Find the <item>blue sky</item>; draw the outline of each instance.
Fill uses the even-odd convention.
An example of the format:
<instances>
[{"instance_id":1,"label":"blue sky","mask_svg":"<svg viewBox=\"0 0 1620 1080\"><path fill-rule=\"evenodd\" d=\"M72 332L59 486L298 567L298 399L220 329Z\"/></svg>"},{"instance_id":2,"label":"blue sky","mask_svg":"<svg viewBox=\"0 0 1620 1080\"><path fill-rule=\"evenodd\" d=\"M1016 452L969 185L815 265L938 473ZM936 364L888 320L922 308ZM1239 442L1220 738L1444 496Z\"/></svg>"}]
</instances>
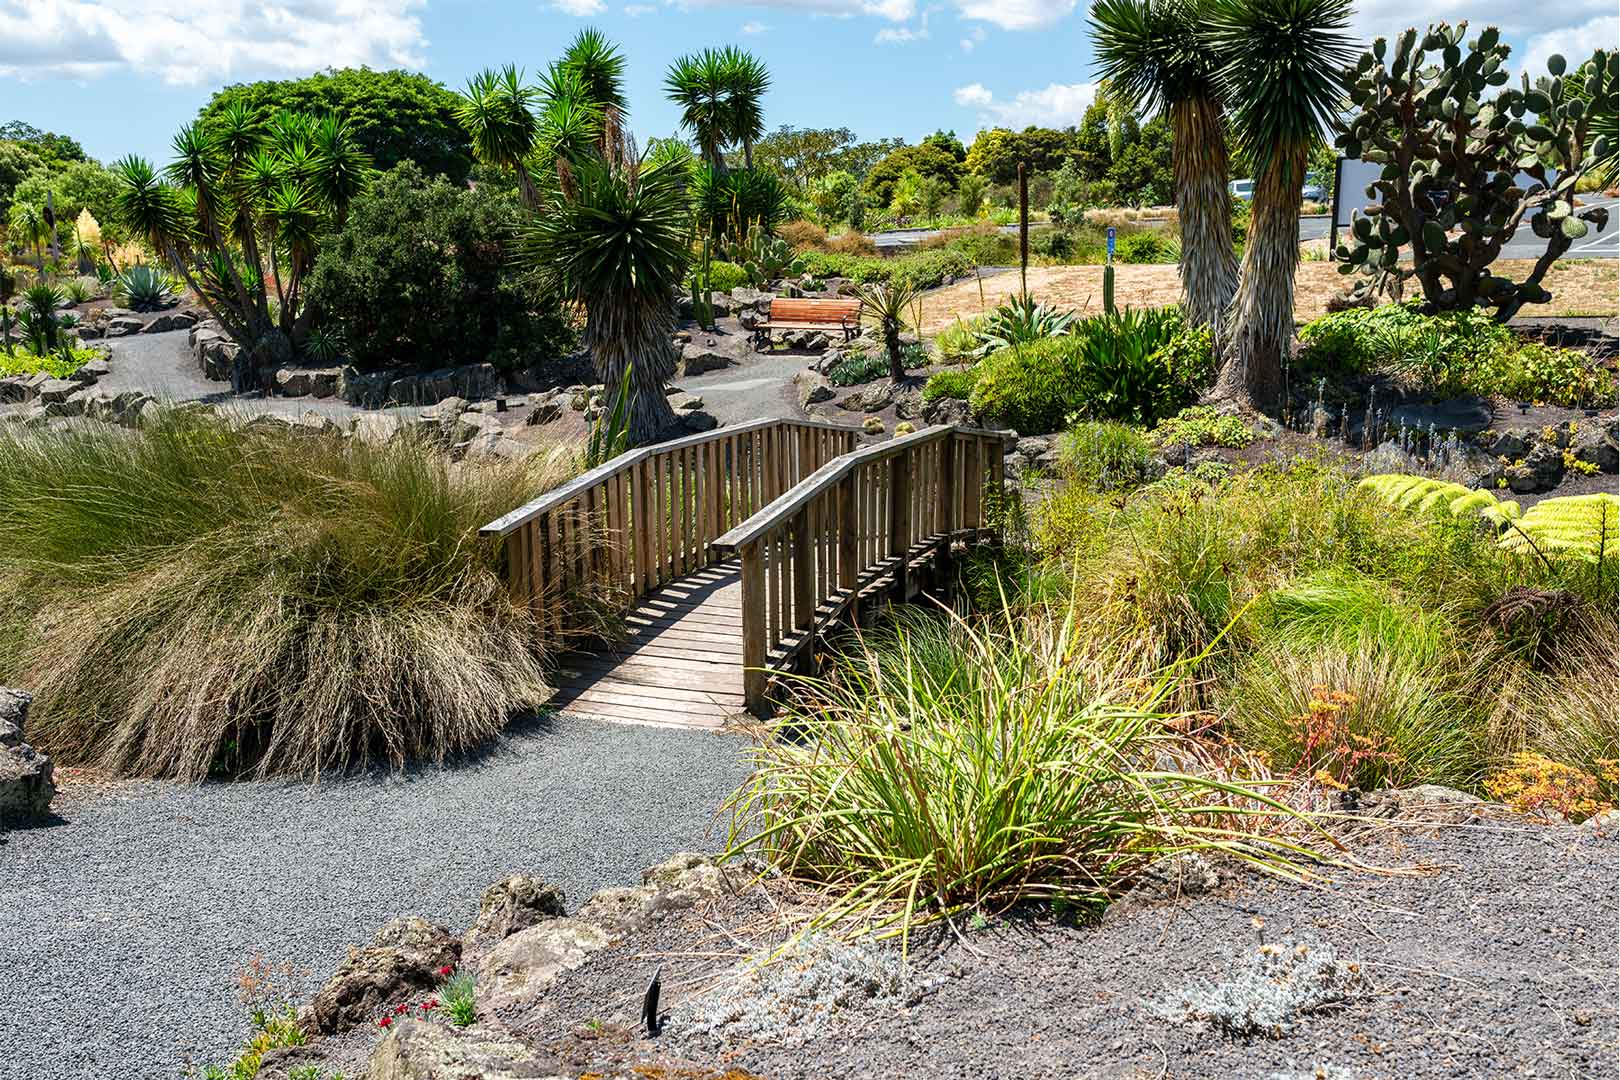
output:
<instances>
[{"instance_id":1,"label":"blue sky","mask_svg":"<svg viewBox=\"0 0 1620 1080\"><path fill-rule=\"evenodd\" d=\"M937 128L954 129L967 141L982 125L1074 124L1092 99L1094 74L1085 27L1086 0L784 0L740 4L724 0L509 0L476 4L415 0L283 0L211 2L207 0L0 0L0 120L20 119L77 137L91 154L107 161L132 151L166 161L169 138L222 84L258 78L290 78L331 66L408 67L457 89L474 70L510 62L535 70L551 60L582 25L595 24L620 42L628 61L632 127L641 138L672 133L676 118L659 85L673 57L711 45L737 43L765 59L776 81L766 106L769 125L848 126L865 138L899 135L912 142ZM1571 0L1555 7L1502 0L1441 0L1418 7L1401 0L1362 0L1355 27L1364 36L1393 33L1415 17L1499 24L1519 58L1540 60L1553 50L1582 58L1598 46L1620 47L1620 20L1613 0Z\"/></svg>"}]
</instances>

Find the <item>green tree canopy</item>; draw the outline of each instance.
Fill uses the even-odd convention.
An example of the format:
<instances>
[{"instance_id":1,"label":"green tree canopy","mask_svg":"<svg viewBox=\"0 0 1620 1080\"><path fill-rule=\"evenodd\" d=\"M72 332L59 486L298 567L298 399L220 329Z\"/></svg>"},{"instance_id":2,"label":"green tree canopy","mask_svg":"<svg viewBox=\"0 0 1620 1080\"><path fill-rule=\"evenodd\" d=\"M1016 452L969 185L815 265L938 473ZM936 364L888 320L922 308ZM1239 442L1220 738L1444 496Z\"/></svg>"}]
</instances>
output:
<instances>
[{"instance_id":1,"label":"green tree canopy","mask_svg":"<svg viewBox=\"0 0 1620 1080\"><path fill-rule=\"evenodd\" d=\"M963 169L962 163L940 141L926 141L914 146L904 146L894 151L873 167L866 177L864 189L875 205L888 206L893 200L895 185L903 174L914 169L921 177L940 180L954 190L960 179Z\"/></svg>"},{"instance_id":2,"label":"green tree canopy","mask_svg":"<svg viewBox=\"0 0 1620 1080\"><path fill-rule=\"evenodd\" d=\"M358 145L380 169L387 169L404 160L414 161L428 175L442 175L454 183L464 183L473 164L469 138L456 119L457 95L424 75L398 70L374 71L365 67L326 71L298 80L257 82L227 86L215 94L198 116L206 125L215 123L229 104L244 104L262 121L281 109L313 116L330 113L342 116Z\"/></svg>"},{"instance_id":3,"label":"green tree canopy","mask_svg":"<svg viewBox=\"0 0 1620 1080\"><path fill-rule=\"evenodd\" d=\"M834 171L839 153L857 142L854 134L849 128L827 129L797 128L784 124L759 140L754 149L755 165L773 172L796 188L801 194L809 191L812 184Z\"/></svg>"},{"instance_id":4,"label":"green tree canopy","mask_svg":"<svg viewBox=\"0 0 1620 1080\"><path fill-rule=\"evenodd\" d=\"M14 199L14 190L26 175L43 164L43 158L28 144L10 141L0 141L0 214L8 212Z\"/></svg>"},{"instance_id":5,"label":"green tree canopy","mask_svg":"<svg viewBox=\"0 0 1620 1080\"><path fill-rule=\"evenodd\" d=\"M1025 161L1033 172L1055 171L1075 152L1077 139L1073 129L1062 130L1030 126L1020 133L1004 128L993 128L980 131L964 157L967 169L993 183L1004 184L1015 182L1018 161Z\"/></svg>"},{"instance_id":6,"label":"green tree canopy","mask_svg":"<svg viewBox=\"0 0 1620 1080\"><path fill-rule=\"evenodd\" d=\"M30 148L48 163L63 163L86 160L86 155L81 145L71 137L42 130L24 121L14 120L0 125L0 141L20 143Z\"/></svg>"},{"instance_id":7,"label":"green tree canopy","mask_svg":"<svg viewBox=\"0 0 1620 1080\"><path fill-rule=\"evenodd\" d=\"M46 206L46 192L50 191L58 222L71 223L83 209L88 209L98 222L108 223L113 220L119 188L118 175L94 161L75 161L54 168L46 165L36 166L16 185L11 200L33 203L41 207Z\"/></svg>"}]
</instances>

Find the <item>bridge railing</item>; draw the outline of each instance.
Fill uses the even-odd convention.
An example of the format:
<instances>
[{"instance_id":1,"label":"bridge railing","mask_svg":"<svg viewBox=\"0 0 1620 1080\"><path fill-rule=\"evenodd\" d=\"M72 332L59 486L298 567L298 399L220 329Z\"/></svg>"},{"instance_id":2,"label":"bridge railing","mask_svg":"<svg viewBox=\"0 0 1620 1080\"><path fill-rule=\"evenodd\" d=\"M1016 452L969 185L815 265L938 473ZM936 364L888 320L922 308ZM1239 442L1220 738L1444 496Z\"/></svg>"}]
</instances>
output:
<instances>
[{"instance_id":1,"label":"bridge railing","mask_svg":"<svg viewBox=\"0 0 1620 1080\"><path fill-rule=\"evenodd\" d=\"M859 429L816 421L769 419L734 426L626 452L480 528L481 535L503 538L511 594L534 610L548 634L561 635L561 606L550 599L594 588L616 597L626 606L672 579L703 568L723 557L710 544L823 466L854 448Z\"/></svg>"},{"instance_id":2,"label":"bridge railing","mask_svg":"<svg viewBox=\"0 0 1620 1080\"><path fill-rule=\"evenodd\" d=\"M830 460L713 542L715 553L740 556L742 589L744 694L748 708L757 711L764 704L767 663L812 644L818 624L838 615L870 582L889 574L903 597L909 594L907 577L914 557L951 542L965 533L975 536L986 528L993 494L1003 486L1004 433L941 424Z\"/></svg>"}]
</instances>

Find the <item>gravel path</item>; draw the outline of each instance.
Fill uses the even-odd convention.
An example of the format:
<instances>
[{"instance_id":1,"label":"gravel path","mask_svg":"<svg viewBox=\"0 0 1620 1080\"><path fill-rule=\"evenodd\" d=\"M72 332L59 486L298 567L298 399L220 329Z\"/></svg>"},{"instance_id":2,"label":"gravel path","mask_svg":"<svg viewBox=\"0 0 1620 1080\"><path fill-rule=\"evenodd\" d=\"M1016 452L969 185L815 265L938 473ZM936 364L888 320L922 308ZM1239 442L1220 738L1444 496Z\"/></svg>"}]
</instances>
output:
<instances>
[{"instance_id":1,"label":"gravel path","mask_svg":"<svg viewBox=\"0 0 1620 1080\"><path fill-rule=\"evenodd\" d=\"M177 1077L186 1062L227 1061L247 1026L232 981L236 967L255 953L327 974L351 944L365 942L388 918L415 913L458 930L470 923L483 888L507 872L528 871L563 886L572 908L600 887L638 882L640 870L678 850L713 850L724 838L708 833L718 804L744 776L735 737L557 719L530 723L477 760L452 767L308 785L132 785L108 794L58 797L61 824L0 835L0 1018L0 1077L115 1080Z\"/></svg>"}]
</instances>

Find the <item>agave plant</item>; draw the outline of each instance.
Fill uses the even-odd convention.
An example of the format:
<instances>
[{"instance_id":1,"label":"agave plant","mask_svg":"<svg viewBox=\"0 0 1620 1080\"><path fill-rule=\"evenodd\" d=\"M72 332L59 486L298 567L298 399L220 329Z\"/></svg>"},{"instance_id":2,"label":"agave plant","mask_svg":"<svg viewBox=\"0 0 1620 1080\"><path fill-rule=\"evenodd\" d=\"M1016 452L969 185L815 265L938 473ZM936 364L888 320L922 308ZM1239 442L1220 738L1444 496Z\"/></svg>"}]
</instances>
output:
<instances>
[{"instance_id":1,"label":"agave plant","mask_svg":"<svg viewBox=\"0 0 1620 1080\"><path fill-rule=\"evenodd\" d=\"M160 269L144 263L137 263L128 267L113 279L112 294L121 305L139 311L150 311L165 307L174 302L176 291L173 280Z\"/></svg>"},{"instance_id":2,"label":"agave plant","mask_svg":"<svg viewBox=\"0 0 1620 1080\"><path fill-rule=\"evenodd\" d=\"M1011 298L983 317L974 332L980 344L973 354L982 357L999 349L1063 335L1073 331L1077 318L1075 310L1062 311L1036 301L1026 293Z\"/></svg>"}]
</instances>

